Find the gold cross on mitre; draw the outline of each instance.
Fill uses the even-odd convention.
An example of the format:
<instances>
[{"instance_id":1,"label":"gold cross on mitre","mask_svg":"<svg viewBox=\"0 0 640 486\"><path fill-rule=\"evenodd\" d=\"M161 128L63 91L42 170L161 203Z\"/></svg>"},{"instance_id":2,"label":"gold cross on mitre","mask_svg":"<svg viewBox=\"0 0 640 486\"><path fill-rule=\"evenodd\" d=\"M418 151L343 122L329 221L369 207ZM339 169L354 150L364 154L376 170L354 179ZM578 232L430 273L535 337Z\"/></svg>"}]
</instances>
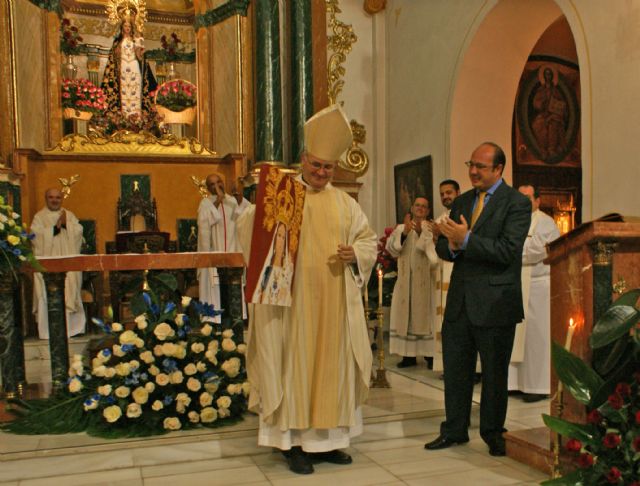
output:
<instances>
[{"instance_id":1,"label":"gold cross on mitre","mask_svg":"<svg viewBox=\"0 0 640 486\"><path fill-rule=\"evenodd\" d=\"M136 31L140 34L142 34L144 29L144 25L146 21L147 14L146 5L146 0L109 0L106 7L108 16L108 22L113 25L117 25L126 20L131 22L135 22Z\"/></svg>"}]
</instances>

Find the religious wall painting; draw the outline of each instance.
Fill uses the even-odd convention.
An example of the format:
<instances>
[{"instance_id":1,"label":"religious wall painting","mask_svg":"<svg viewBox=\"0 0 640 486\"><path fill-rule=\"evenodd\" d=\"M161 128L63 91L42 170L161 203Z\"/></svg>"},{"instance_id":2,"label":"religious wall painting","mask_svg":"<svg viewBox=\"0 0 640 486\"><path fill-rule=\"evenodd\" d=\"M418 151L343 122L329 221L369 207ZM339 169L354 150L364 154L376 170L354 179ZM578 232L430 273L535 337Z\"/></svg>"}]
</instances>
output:
<instances>
[{"instance_id":1,"label":"religious wall painting","mask_svg":"<svg viewBox=\"0 0 640 486\"><path fill-rule=\"evenodd\" d=\"M578 67L570 62L546 60L530 60L523 71L517 96L514 129L514 150L517 165L558 165L570 167L579 167L581 162L580 145L580 83Z\"/></svg>"},{"instance_id":2,"label":"religious wall painting","mask_svg":"<svg viewBox=\"0 0 640 486\"><path fill-rule=\"evenodd\" d=\"M295 271L304 204L305 194L305 187L290 175L272 166L263 166L260 171L249 263L247 271L245 294L248 303L291 306L291 293Z\"/></svg>"},{"instance_id":3,"label":"religious wall painting","mask_svg":"<svg viewBox=\"0 0 640 486\"><path fill-rule=\"evenodd\" d=\"M198 232L197 219L177 219L177 232L178 252L193 252L197 251L197 244Z\"/></svg>"},{"instance_id":4,"label":"religious wall painting","mask_svg":"<svg viewBox=\"0 0 640 486\"><path fill-rule=\"evenodd\" d=\"M410 213L411 207L416 197L426 197L433 208L433 197L432 183L433 179L432 170L432 157L429 155L423 157L396 165L394 167L395 204L396 210L396 222L399 224L403 222L406 214Z\"/></svg>"}]
</instances>

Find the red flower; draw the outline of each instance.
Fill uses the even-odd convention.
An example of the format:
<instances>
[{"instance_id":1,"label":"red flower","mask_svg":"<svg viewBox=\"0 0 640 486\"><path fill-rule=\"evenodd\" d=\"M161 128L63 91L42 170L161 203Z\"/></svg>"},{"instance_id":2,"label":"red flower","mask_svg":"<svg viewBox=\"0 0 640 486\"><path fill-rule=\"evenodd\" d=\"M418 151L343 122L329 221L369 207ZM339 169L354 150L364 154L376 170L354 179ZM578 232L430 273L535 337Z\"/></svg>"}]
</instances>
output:
<instances>
[{"instance_id":1,"label":"red flower","mask_svg":"<svg viewBox=\"0 0 640 486\"><path fill-rule=\"evenodd\" d=\"M637 451L640 452L640 436L636 436L638 437L635 437L632 443L633 444L633 448Z\"/></svg>"},{"instance_id":2,"label":"red flower","mask_svg":"<svg viewBox=\"0 0 640 486\"><path fill-rule=\"evenodd\" d=\"M621 396L626 397L630 396L631 392L631 389L629 384L622 382L617 384L616 389L616 393L620 394Z\"/></svg>"},{"instance_id":3,"label":"red flower","mask_svg":"<svg viewBox=\"0 0 640 486\"><path fill-rule=\"evenodd\" d=\"M608 397L608 402L611 407L616 410L618 410L623 407L624 403L623 397L618 394L619 393L614 393Z\"/></svg>"},{"instance_id":4,"label":"red flower","mask_svg":"<svg viewBox=\"0 0 640 486\"><path fill-rule=\"evenodd\" d=\"M604 438L603 441L603 445L608 448L612 449L618 447L621 441L621 439L620 435L613 433L607 433Z\"/></svg>"},{"instance_id":5,"label":"red flower","mask_svg":"<svg viewBox=\"0 0 640 486\"><path fill-rule=\"evenodd\" d=\"M602 416L597 409L593 409L587 416L587 422L591 424L597 424L601 422L602 418Z\"/></svg>"},{"instance_id":6,"label":"red flower","mask_svg":"<svg viewBox=\"0 0 640 486\"><path fill-rule=\"evenodd\" d=\"M587 453L581 453L577 461L580 468L588 468L592 466L594 462L593 457L591 454Z\"/></svg>"},{"instance_id":7,"label":"red flower","mask_svg":"<svg viewBox=\"0 0 640 486\"><path fill-rule=\"evenodd\" d=\"M612 484L617 484L621 476L621 473L619 469L615 467L611 467L610 471L609 472L606 477L607 481Z\"/></svg>"},{"instance_id":8,"label":"red flower","mask_svg":"<svg viewBox=\"0 0 640 486\"><path fill-rule=\"evenodd\" d=\"M565 445L565 447L568 451L575 452L579 452L582 447L582 445L580 441L576 439L572 438L573 439L569 439Z\"/></svg>"}]
</instances>

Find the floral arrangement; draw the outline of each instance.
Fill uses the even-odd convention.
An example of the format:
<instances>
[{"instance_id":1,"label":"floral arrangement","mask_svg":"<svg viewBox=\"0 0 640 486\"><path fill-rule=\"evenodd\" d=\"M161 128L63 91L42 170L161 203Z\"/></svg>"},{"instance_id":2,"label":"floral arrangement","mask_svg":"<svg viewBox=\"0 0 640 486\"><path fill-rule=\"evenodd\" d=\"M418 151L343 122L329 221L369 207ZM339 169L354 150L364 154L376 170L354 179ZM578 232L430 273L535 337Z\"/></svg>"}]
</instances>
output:
<instances>
[{"instance_id":1,"label":"floral arrangement","mask_svg":"<svg viewBox=\"0 0 640 486\"><path fill-rule=\"evenodd\" d=\"M62 88L62 104L63 108L71 108L80 112L89 112L95 114L102 113L106 107L105 95L102 89L96 86L89 80L85 78L77 79L63 79Z\"/></svg>"},{"instance_id":2,"label":"floral arrangement","mask_svg":"<svg viewBox=\"0 0 640 486\"><path fill-rule=\"evenodd\" d=\"M0 259L0 272L12 271L15 277L15 270L26 263L38 270L42 269L35 257L31 246L31 242L36 236L31 233L27 233L24 229L18 222L20 215L14 212L12 206L5 203L4 197L0 196L0 252L2 256Z\"/></svg>"},{"instance_id":3,"label":"floral arrangement","mask_svg":"<svg viewBox=\"0 0 640 486\"><path fill-rule=\"evenodd\" d=\"M125 116L121 111L113 112L103 112L98 115L93 117L90 122L90 127L95 131L105 135L109 135L122 130L137 133L144 132L148 132L158 136L160 135L158 128L160 121L163 121L153 105L148 112L143 110L140 115L136 114Z\"/></svg>"},{"instance_id":4,"label":"floral arrangement","mask_svg":"<svg viewBox=\"0 0 640 486\"><path fill-rule=\"evenodd\" d=\"M191 107L196 106L197 100L197 89L195 85L185 80L178 79L166 82L159 86L155 93L156 104L175 112L179 112Z\"/></svg>"},{"instance_id":5,"label":"floral arrangement","mask_svg":"<svg viewBox=\"0 0 640 486\"><path fill-rule=\"evenodd\" d=\"M185 52L185 47L183 43L176 33L172 32L169 37L162 35L160 40L161 42L161 47L164 52L164 60L169 62L173 61L177 61L181 59L181 54Z\"/></svg>"},{"instance_id":6,"label":"floral arrangement","mask_svg":"<svg viewBox=\"0 0 640 486\"><path fill-rule=\"evenodd\" d=\"M563 446L573 458L577 468L562 477L544 482L543 485L579 485L583 486L611 484L616 485L640 486L640 312L636 307L640 288L620 296L595 324L590 339L590 344L594 351L593 368L557 344L553 343L552 356L555 370L559 378L576 400L586 406L588 411L586 424L578 424L547 415L542 415L546 425L561 436L569 438Z\"/></svg>"},{"instance_id":7,"label":"floral arrangement","mask_svg":"<svg viewBox=\"0 0 640 486\"><path fill-rule=\"evenodd\" d=\"M61 24L60 30L61 34L60 41L60 51L66 55L72 55L80 53L80 44L84 39L79 35L78 28L72 25L70 19L66 18L63 18Z\"/></svg>"},{"instance_id":8,"label":"floral arrangement","mask_svg":"<svg viewBox=\"0 0 640 486\"><path fill-rule=\"evenodd\" d=\"M241 323L238 332L206 320L220 313L209 306L184 297L177 303L165 296L175 295L175 277L165 274L162 282L172 290L163 294L151 290L138 293L132 299L132 310L137 316L131 325L93 320L108 336L92 360L80 355L73 356L66 387L58 396L40 403L18 402L28 409L21 419L3 426L6 431L17 433L65 433L83 430L90 434L104 437L145 436L201 426L212 427L233 423L240 419L246 408L249 384L246 380L245 361L246 344L242 343ZM62 406L65 412L59 417Z\"/></svg>"}]
</instances>

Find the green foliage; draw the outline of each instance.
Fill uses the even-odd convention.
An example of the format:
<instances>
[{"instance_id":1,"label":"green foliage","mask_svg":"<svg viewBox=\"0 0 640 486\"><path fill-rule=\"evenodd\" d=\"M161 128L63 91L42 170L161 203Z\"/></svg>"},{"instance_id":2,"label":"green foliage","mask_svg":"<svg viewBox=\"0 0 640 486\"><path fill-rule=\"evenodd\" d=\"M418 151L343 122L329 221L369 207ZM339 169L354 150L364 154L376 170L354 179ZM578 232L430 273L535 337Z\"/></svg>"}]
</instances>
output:
<instances>
[{"instance_id":1,"label":"green foliage","mask_svg":"<svg viewBox=\"0 0 640 486\"><path fill-rule=\"evenodd\" d=\"M636 307L640 289L635 289L619 297L594 325L590 342L592 348L604 351L603 358L593 369L555 343L552 348L553 365L559 378L570 393L580 402L588 406L587 424L575 424L559 418L543 415L544 422L551 429L569 439L564 446L576 456L577 470L560 478L541 483L545 485L563 485L586 486L609 484L640 486L640 383L640 313Z\"/></svg>"}]
</instances>

